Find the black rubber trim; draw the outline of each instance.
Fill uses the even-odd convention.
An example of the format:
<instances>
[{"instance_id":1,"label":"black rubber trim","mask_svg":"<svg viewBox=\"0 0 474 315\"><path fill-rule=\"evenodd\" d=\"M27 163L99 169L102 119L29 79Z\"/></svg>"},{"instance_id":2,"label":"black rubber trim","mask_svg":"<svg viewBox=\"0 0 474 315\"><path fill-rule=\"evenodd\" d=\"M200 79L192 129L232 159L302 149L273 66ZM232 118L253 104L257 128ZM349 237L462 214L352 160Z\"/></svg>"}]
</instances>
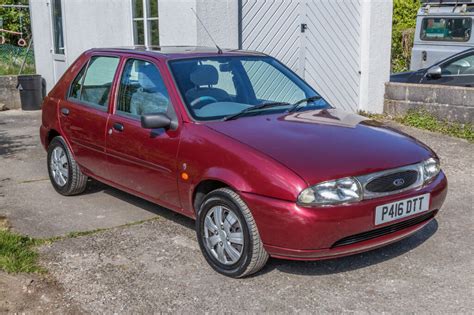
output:
<instances>
[{"instance_id":1,"label":"black rubber trim","mask_svg":"<svg viewBox=\"0 0 474 315\"><path fill-rule=\"evenodd\" d=\"M397 232L402 230L432 219L436 215L437 209L414 218L410 219L391 225L365 232L343 238L335 242L331 247L332 248L353 244L364 241L376 238L382 236Z\"/></svg>"}]
</instances>

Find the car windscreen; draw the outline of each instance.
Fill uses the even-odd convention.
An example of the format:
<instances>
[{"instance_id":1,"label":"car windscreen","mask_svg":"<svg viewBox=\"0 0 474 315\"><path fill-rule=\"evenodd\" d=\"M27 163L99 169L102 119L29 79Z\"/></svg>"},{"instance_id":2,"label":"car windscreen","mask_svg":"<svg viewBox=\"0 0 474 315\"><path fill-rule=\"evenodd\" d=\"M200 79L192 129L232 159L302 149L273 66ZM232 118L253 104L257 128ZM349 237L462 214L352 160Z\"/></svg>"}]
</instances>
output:
<instances>
[{"instance_id":1,"label":"car windscreen","mask_svg":"<svg viewBox=\"0 0 474 315\"><path fill-rule=\"evenodd\" d=\"M236 114L252 107L264 104L277 104L282 106L268 106L248 113L254 115L273 112L282 112L291 108L292 104L306 98L318 96L316 92L306 83L274 58L266 56L220 56L216 57L195 58L169 61L170 68L178 88L190 114L197 120L218 120ZM330 107L322 98L303 105L300 110L304 108L318 109Z\"/></svg>"},{"instance_id":2,"label":"car windscreen","mask_svg":"<svg viewBox=\"0 0 474 315\"><path fill-rule=\"evenodd\" d=\"M471 35L472 23L472 18L468 17L463 18L459 17L454 18L448 17L430 17L423 19L421 31L421 39L427 41L452 41L465 42L469 40Z\"/></svg>"}]
</instances>

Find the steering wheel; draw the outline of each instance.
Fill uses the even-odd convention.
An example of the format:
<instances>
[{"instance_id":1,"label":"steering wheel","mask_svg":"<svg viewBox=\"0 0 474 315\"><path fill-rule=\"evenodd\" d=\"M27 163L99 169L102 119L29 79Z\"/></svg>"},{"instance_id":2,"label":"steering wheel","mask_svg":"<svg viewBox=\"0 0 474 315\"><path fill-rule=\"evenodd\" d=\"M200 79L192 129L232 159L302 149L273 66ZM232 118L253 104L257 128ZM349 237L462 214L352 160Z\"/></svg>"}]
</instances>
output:
<instances>
[{"instance_id":1,"label":"steering wheel","mask_svg":"<svg viewBox=\"0 0 474 315\"><path fill-rule=\"evenodd\" d=\"M207 105L208 105L212 103L218 102L219 101L215 98L210 96L202 96L195 99L190 103L191 107L198 109L200 109Z\"/></svg>"}]
</instances>

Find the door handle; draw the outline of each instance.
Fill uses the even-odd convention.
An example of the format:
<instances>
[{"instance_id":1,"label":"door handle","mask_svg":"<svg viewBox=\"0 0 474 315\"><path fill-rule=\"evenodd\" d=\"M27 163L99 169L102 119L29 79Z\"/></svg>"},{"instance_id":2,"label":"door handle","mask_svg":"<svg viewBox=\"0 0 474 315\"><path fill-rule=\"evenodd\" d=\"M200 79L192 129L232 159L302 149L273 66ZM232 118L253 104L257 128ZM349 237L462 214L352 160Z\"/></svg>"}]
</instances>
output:
<instances>
[{"instance_id":1,"label":"door handle","mask_svg":"<svg viewBox=\"0 0 474 315\"><path fill-rule=\"evenodd\" d=\"M67 108L64 107L60 109L62 115L63 114L64 116L68 116L70 112L71 111Z\"/></svg>"},{"instance_id":2,"label":"door handle","mask_svg":"<svg viewBox=\"0 0 474 315\"><path fill-rule=\"evenodd\" d=\"M123 124L116 122L113 124L113 128L117 131L121 132L125 129L124 128Z\"/></svg>"}]
</instances>

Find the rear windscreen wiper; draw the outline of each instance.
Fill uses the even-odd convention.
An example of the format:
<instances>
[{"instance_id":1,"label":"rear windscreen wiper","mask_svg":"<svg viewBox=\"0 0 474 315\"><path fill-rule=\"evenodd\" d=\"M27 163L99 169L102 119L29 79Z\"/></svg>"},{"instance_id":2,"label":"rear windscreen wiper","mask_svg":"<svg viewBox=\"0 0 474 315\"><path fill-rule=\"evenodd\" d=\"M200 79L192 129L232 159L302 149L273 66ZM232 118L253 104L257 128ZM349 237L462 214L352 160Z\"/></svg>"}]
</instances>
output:
<instances>
[{"instance_id":1,"label":"rear windscreen wiper","mask_svg":"<svg viewBox=\"0 0 474 315\"><path fill-rule=\"evenodd\" d=\"M306 103L312 102L318 100L322 98L321 96L317 95L315 96L314 96L302 99L291 105L293 106L287 111L290 113L291 113L297 110L297 109L301 104Z\"/></svg>"},{"instance_id":2,"label":"rear windscreen wiper","mask_svg":"<svg viewBox=\"0 0 474 315\"><path fill-rule=\"evenodd\" d=\"M246 108L239 112L238 113L227 116L223 119L224 121L231 120L235 119L249 112L261 109L275 107L282 106L286 106L290 105L289 103L285 102L273 102L269 103L264 103Z\"/></svg>"}]
</instances>

